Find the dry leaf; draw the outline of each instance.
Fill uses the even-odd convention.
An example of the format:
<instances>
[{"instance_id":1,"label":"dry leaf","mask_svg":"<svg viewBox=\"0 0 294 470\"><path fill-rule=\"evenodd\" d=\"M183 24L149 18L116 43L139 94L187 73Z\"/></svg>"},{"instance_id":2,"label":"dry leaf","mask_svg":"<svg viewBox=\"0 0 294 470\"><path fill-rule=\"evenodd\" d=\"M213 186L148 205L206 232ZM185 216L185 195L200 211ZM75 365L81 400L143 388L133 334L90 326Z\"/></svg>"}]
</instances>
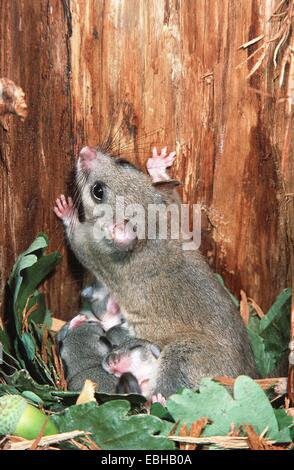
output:
<instances>
[{"instance_id":1,"label":"dry leaf","mask_svg":"<svg viewBox=\"0 0 294 470\"><path fill-rule=\"evenodd\" d=\"M236 431L235 426L235 424L233 423L231 423L230 428L230 433L229 431L228 436L234 437L238 437L240 436L241 428L240 426Z\"/></svg>"},{"instance_id":2,"label":"dry leaf","mask_svg":"<svg viewBox=\"0 0 294 470\"><path fill-rule=\"evenodd\" d=\"M184 437L178 436L168 436L169 439L175 442L179 443L184 442L193 444L206 445L204 446L213 444L219 447L227 449L248 449L247 437L222 436L200 437L192 437L188 436Z\"/></svg>"},{"instance_id":3,"label":"dry leaf","mask_svg":"<svg viewBox=\"0 0 294 470\"><path fill-rule=\"evenodd\" d=\"M248 301L249 303L253 308L257 314L259 318L263 318L265 315L263 311L259 305L251 298L248 298Z\"/></svg>"},{"instance_id":4,"label":"dry leaf","mask_svg":"<svg viewBox=\"0 0 294 470\"><path fill-rule=\"evenodd\" d=\"M240 307L240 314L243 321L245 325L248 325L249 321L249 309L248 300L246 294L242 289L240 292L241 296Z\"/></svg>"},{"instance_id":5,"label":"dry leaf","mask_svg":"<svg viewBox=\"0 0 294 470\"><path fill-rule=\"evenodd\" d=\"M25 101L25 94L22 89L13 82L13 81L6 78L0 78L0 123L5 130L7 130L6 116L10 114L14 114L18 116L22 120L24 120L28 114L27 105Z\"/></svg>"},{"instance_id":6,"label":"dry leaf","mask_svg":"<svg viewBox=\"0 0 294 470\"><path fill-rule=\"evenodd\" d=\"M56 332L57 332L64 326L66 322L62 320L58 319L54 317L52 319L51 331Z\"/></svg>"},{"instance_id":7,"label":"dry leaf","mask_svg":"<svg viewBox=\"0 0 294 470\"><path fill-rule=\"evenodd\" d=\"M76 447L80 450L87 451L90 449L85 445L82 444L74 439L71 439L70 442Z\"/></svg>"},{"instance_id":8,"label":"dry leaf","mask_svg":"<svg viewBox=\"0 0 294 470\"><path fill-rule=\"evenodd\" d=\"M200 437L201 434L203 430L208 422L208 418L207 417L203 417L192 423L191 427L189 431L186 425L187 424L182 425L179 432L179 436L184 437L191 437L195 438ZM196 448L196 444L192 443L180 443L180 449L183 450L195 450Z\"/></svg>"},{"instance_id":9,"label":"dry leaf","mask_svg":"<svg viewBox=\"0 0 294 470\"><path fill-rule=\"evenodd\" d=\"M190 431L190 436L193 437L200 437L201 434L208 422L208 418L207 417L203 417L192 423ZM187 449L188 450L194 450L196 449L196 445L194 444L188 444Z\"/></svg>"},{"instance_id":10,"label":"dry leaf","mask_svg":"<svg viewBox=\"0 0 294 470\"><path fill-rule=\"evenodd\" d=\"M53 444L69 440L77 437L84 436L88 434L84 431L75 430L77 431L74 431L63 433L47 436L42 437L38 444L38 447L44 447L48 448L52 444ZM22 439L19 441L14 442L14 436L9 436L10 446L10 450L25 450L30 448L34 442L33 440Z\"/></svg>"},{"instance_id":11,"label":"dry leaf","mask_svg":"<svg viewBox=\"0 0 294 470\"><path fill-rule=\"evenodd\" d=\"M171 429L168 435L170 436L175 434L175 433L177 429L179 424L179 420L177 420Z\"/></svg>"},{"instance_id":12,"label":"dry leaf","mask_svg":"<svg viewBox=\"0 0 294 470\"><path fill-rule=\"evenodd\" d=\"M46 325L45 324L42 339L41 352L41 356L45 364L48 365L48 361L47 348L48 333L48 329Z\"/></svg>"},{"instance_id":13,"label":"dry leaf","mask_svg":"<svg viewBox=\"0 0 294 470\"><path fill-rule=\"evenodd\" d=\"M184 437L190 436L189 435L188 429L186 425L187 424L183 424L180 429L179 432L179 436ZM180 443L180 450L187 450L187 444L185 443Z\"/></svg>"},{"instance_id":14,"label":"dry leaf","mask_svg":"<svg viewBox=\"0 0 294 470\"><path fill-rule=\"evenodd\" d=\"M201 434L208 422L208 418L207 417L203 417L194 422L192 424L190 432L190 436L195 437L200 437Z\"/></svg>"},{"instance_id":15,"label":"dry leaf","mask_svg":"<svg viewBox=\"0 0 294 470\"><path fill-rule=\"evenodd\" d=\"M95 398L95 394L96 384L90 380L85 380L85 382L80 394L76 402L77 406L78 405L90 402L96 402Z\"/></svg>"},{"instance_id":16,"label":"dry leaf","mask_svg":"<svg viewBox=\"0 0 294 470\"><path fill-rule=\"evenodd\" d=\"M284 377L279 377L275 378L255 379L255 381L263 390L267 390L269 388L273 386L279 386L282 388L279 390L283 391L287 382L288 379ZM235 379L230 377L224 376L215 376L213 379L221 384L229 387L233 387L235 382ZM275 392L275 393L280 394L280 392L276 391Z\"/></svg>"},{"instance_id":17,"label":"dry leaf","mask_svg":"<svg viewBox=\"0 0 294 470\"><path fill-rule=\"evenodd\" d=\"M276 446L272 444L268 444L265 439L257 434L256 433L251 425L249 426L244 426L248 439L248 444L250 449L253 450L285 450L285 447L280 446Z\"/></svg>"},{"instance_id":18,"label":"dry leaf","mask_svg":"<svg viewBox=\"0 0 294 470\"><path fill-rule=\"evenodd\" d=\"M56 349L56 344L54 341L51 347L52 356L53 356L54 367L53 371L56 384L59 387L66 391L67 389L67 380L66 382L63 366L62 360ZM52 335L50 331L49 334L52 339Z\"/></svg>"},{"instance_id":19,"label":"dry leaf","mask_svg":"<svg viewBox=\"0 0 294 470\"><path fill-rule=\"evenodd\" d=\"M85 437L81 439L81 440L86 443L88 444L89 451L90 450L101 450L101 448L88 436Z\"/></svg>"}]
</instances>

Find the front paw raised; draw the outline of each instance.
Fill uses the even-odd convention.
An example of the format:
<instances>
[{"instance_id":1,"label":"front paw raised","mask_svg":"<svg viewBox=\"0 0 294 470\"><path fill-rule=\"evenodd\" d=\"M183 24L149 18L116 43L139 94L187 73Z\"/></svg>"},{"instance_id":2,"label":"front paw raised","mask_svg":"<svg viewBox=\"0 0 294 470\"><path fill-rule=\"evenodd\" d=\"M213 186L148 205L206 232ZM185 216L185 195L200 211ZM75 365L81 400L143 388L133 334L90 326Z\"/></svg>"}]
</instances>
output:
<instances>
[{"instance_id":1,"label":"front paw raised","mask_svg":"<svg viewBox=\"0 0 294 470\"><path fill-rule=\"evenodd\" d=\"M71 197L68 197L68 199L62 194L61 196L56 199L54 209L53 209L57 217L61 219L66 226L70 225L72 223L79 218L78 217L77 210L76 210L73 204L73 201Z\"/></svg>"},{"instance_id":2,"label":"front paw raised","mask_svg":"<svg viewBox=\"0 0 294 470\"><path fill-rule=\"evenodd\" d=\"M176 155L175 151L167 153L167 147L162 148L159 155L155 146L152 151L152 157L148 159L147 164L147 170L152 179L152 182L155 183L165 181L169 181L170 177L167 172L167 168L171 167L174 161Z\"/></svg>"}]
</instances>

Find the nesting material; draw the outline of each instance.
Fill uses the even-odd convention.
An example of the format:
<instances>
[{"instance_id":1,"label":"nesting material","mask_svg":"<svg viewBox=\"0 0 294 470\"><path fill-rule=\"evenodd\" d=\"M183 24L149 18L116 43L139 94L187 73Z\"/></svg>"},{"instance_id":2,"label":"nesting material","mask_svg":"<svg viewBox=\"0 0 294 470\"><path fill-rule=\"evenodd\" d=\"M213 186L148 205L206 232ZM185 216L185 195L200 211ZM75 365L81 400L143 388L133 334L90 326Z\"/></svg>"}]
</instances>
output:
<instances>
[{"instance_id":1,"label":"nesting material","mask_svg":"<svg viewBox=\"0 0 294 470\"><path fill-rule=\"evenodd\" d=\"M95 398L95 394L96 384L94 383L90 380L85 380L85 382L81 392L77 400L76 404L78 405L86 403L93 401L96 402Z\"/></svg>"},{"instance_id":2,"label":"nesting material","mask_svg":"<svg viewBox=\"0 0 294 470\"><path fill-rule=\"evenodd\" d=\"M25 94L22 89L18 86L11 80L7 78L0 78L0 123L3 128L7 131L7 116L10 114L14 114L18 116L22 121L27 117L28 112L27 105L25 99Z\"/></svg>"}]
</instances>

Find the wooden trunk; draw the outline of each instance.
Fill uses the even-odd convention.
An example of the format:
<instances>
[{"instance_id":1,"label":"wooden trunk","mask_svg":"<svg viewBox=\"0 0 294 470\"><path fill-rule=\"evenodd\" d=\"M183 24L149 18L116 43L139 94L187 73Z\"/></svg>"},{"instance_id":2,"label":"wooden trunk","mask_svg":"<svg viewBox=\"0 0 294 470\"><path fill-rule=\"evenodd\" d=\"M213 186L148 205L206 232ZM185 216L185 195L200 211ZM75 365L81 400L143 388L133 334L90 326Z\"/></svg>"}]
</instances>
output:
<instances>
[{"instance_id":1,"label":"wooden trunk","mask_svg":"<svg viewBox=\"0 0 294 470\"><path fill-rule=\"evenodd\" d=\"M183 201L201 202L203 231L201 249L214 270L221 274L228 286L238 298L241 288L263 308L267 309L281 289L290 284L290 252L293 233L293 144L285 150L285 134L287 127L290 134L292 123L287 101L275 99L276 84L274 67L269 56L250 79L245 79L257 58L236 67L260 46L258 42L244 49L239 46L255 37L268 32L272 27L268 20L276 2L271 0L59 0L0 0L0 76L12 79L26 91L29 115L23 124L14 117L10 118L8 131L0 130L0 167L1 189L0 214L3 225L0 235L1 293L16 256L28 246L38 232L45 231L50 237L50 249L59 249L65 258L56 273L45 283L49 306L56 316L63 319L71 318L78 308L79 292L82 282L82 271L67 248L62 229L52 210L54 199L66 189L74 159L80 147L86 144L95 145L111 134L115 140L115 145L126 157L143 167L154 144L177 150L177 161L171 174L183 182ZM287 90L283 87L280 96L284 98Z\"/></svg>"}]
</instances>

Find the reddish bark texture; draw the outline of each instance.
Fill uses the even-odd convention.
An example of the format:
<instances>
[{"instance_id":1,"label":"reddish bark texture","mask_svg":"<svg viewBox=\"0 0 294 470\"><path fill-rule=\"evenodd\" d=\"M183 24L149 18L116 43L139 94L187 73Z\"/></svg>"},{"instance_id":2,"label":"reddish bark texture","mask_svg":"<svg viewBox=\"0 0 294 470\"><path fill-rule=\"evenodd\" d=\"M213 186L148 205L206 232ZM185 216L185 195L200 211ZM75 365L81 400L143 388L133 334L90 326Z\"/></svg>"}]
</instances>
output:
<instances>
[{"instance_id":1,"label":"reddish bark texture","mask_svg":"<svg viewBox=\"0 0 294 470\"><path fill-rule=\"evenodd\" d=\"M251 80L245 80L252 62L235 69L259 44L242 51L239 46L263 32L274 1L222 0L121 0L45 0L0 0L0 76L12 79L25 91L29 114L24 124L11 117L8 132L0 130L0 173L2 193L0 211L4 224L0 237L1 289L5 283L15 258L32 240L39 231L45 231L50 236L50 249L60 249L66 256L54 276L46 282L49 304L57 318L71 318L77 308L80 284L80 269L68 253L61 228L52 211L53 200L66 186L75 155L82 145L100 143L109 133L114 136L123 119L124 123L115 142L127 158L144 167L152 144L167 144L179 153L172 174L183 182L184 201L199 202L203 205L203 234L201 247L212 267L220 273L238 298L241 288L266 310L280 290L289 284L289 240L286 235L286 216L282 203L282 184L278 169L283 143L285 114L269 96L273 91L273 71L270 65L261 68ZM293 185L293 170L286 189Z\"/></svg>"}]
</instances>

